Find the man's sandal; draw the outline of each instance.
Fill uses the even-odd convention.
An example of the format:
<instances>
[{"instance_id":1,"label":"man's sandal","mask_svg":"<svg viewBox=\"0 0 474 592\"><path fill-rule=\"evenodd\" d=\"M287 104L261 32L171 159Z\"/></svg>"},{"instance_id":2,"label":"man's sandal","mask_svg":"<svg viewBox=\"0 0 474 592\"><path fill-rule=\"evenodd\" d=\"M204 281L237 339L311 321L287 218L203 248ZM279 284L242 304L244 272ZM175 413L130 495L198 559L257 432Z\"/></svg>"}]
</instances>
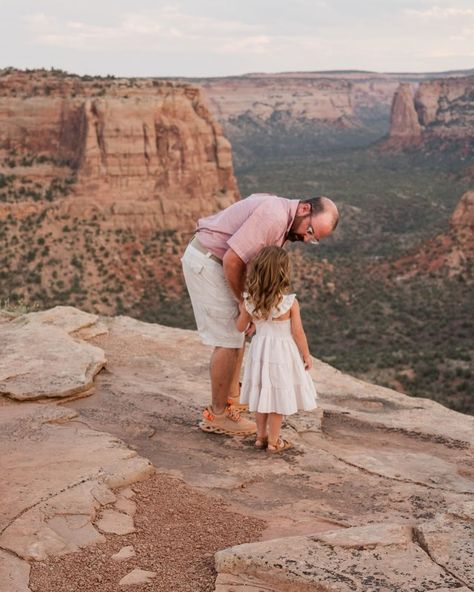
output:
<instances>
[{"instance_id":1,"label":"man's sandal","mask_svg":"<svg viewBox=\"0 0 474 592\"><path fill-rule=\"evenodd\" d=\"M222 414L215 414L210 406L204 410L202 420L199 424L200 429L206 432L234 436L244 436L256 433L256 425L255 423L240 416L240 413L228 404Z\"/></svg>"},{"instance_id":2,"label":"man's sandal","mask_svg":"<svg viewBox=\"0 0 474 592\"><path fill-rule=\"evenodd\" d=\"M292 443L287 440L282 438L278 438L277 442L268 442L267 452L271 454L275 454L280 453L293 447Z\"/></svg>"}]
</instances>

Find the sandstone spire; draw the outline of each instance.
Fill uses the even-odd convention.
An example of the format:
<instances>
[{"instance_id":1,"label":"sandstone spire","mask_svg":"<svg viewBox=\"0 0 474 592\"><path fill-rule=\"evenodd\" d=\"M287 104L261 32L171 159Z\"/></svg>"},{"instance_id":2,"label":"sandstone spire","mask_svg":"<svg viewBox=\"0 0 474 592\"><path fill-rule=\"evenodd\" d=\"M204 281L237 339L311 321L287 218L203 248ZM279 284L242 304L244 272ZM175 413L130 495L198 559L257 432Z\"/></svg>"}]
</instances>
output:
<instances>
[{"instance_id":1,"label":"sandstone spire","mask_svg":"<svg viewBox=\"0 0 474 592\"><path fill-rule=\"evenodd\" d=\"M415 109L412 88L410 84L401 83L394 95L391 111L391 124L389 134L390 138L401 140L405 143L411 143L420 137L422 129L418 120L418 116Z\"/></svg>"}]
</instances>

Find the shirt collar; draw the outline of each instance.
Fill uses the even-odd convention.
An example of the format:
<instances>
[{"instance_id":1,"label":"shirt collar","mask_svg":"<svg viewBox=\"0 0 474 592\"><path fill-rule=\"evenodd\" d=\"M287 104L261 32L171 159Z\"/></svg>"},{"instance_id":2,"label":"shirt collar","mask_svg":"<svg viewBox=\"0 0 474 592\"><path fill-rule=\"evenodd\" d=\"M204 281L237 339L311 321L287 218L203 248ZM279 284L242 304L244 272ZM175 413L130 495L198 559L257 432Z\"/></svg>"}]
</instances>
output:
<instances>
[{"instance_id":1,"label":"shirt collar","mask_svg":"<svg viewBox=\"0 0 474 592\"><path fill-rule=\"evenodd\" d=\"M289 232L296 216L297 210L298 207L301 200L292 199L294 200L289 200L290 202L289 206L288 223L285 235L285 239Z\"/></svg>"}]
</instances>

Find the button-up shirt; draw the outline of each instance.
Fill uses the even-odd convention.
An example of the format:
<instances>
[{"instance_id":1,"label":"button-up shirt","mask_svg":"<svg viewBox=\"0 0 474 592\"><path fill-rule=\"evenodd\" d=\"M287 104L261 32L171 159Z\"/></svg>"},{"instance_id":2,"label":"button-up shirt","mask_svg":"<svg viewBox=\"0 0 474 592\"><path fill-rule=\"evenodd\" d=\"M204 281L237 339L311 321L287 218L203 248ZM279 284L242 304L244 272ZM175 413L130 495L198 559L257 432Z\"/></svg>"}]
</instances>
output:
<instances>
[{"instance_id":1,"label":"button-up shirt","mask_svg":"<svg viewBox=\"0 0 474 592\"><path fill-rule=\"evenodd\" d=\"M230 248L247 264L264 246L282 246L295 218L299 200L293 200L268 194L254 194L213 215L198 220L197 229L197 236L201 245L222 260L226 252Z\"/></svg>"}]
</instances>

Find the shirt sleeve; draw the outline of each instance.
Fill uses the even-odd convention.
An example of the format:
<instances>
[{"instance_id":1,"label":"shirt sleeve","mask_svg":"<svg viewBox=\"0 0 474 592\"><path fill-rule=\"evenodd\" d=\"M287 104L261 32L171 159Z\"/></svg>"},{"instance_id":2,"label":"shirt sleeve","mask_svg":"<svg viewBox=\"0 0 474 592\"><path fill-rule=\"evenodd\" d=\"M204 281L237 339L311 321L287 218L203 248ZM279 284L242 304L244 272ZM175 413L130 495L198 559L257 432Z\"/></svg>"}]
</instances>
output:
<instances>
[{"instance_id":1,"label":"shirt sleeve","mask_svg":"<svg viewBox=\"0 0 474 592\"><path fill-rule=\"evenodd\" d=\"M287 215L281 206L271 207L270 203L265 202L256 208L241 226L227 241L227 245L247 264L263 247L274 245L282 246L287 224Z\"/></svg>"}]
</instances>

